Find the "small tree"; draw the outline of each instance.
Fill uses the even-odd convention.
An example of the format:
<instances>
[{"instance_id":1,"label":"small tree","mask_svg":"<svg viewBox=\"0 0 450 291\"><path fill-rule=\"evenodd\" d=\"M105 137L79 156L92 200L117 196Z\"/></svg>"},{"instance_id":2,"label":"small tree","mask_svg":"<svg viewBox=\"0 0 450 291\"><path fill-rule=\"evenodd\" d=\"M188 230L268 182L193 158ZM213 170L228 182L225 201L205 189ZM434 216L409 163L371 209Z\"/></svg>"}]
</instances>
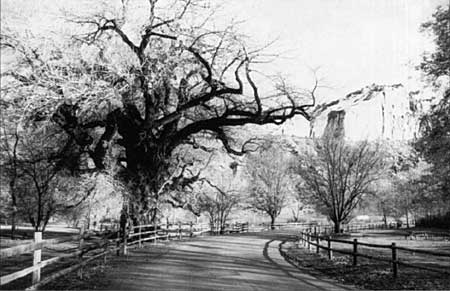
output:
<instances>
[{"instance_id":1,"label":"small tree","mask_svg":"<svg viewBox=\"0 0 450 291\"><path fill-rule=\"evenodd\" d=\"M374 194L374 198L367 202L366 208L370 209L374 212L381 214L383 222L386 227L388 226L388 217L396 217L397 210L393 202L395 198L396 194L393 184L393 177L386 177L380 179L372 184L371 188Z\"/></svg>"},{"instance_id":2,"label":"small tree","mask_svg":"<svg viewBox=\"0 0 450 291\"><path fill-rule=\"evenodd\" d=\"M302 180L298 185L299 194L301 198L315 205L317 209L327 215L334 225L334 231L338 234L341 230L341 224L349 220L353 211L369 191L369 187L371 183L378 179L382 159L376 147L374 150L367 141L357 143L353 145L347 144L342 138L335 138L327 135L315 143L315 155L304 155L297 169L298 174L301 176Z\"/></svg>"},{"instance_id":3,"label":"small tree","mask_svg":"<svg viewBox=\"0 0 450 291\"><path fill-rule=\"evenodd\" d=\"M215 193L202 193L198 198L198 206L199 212L203 212L206 213L210 221L210 226L218 228L220 234L224 233L229 215L233 209L237 206L240 201L239 195L236 191L230 190L224 190L207 180L205 180L215 191Z\"/></svg>"},{"instance_id":4,"label":"small tree","mask_svg":"<svg viewBox=\"0 0 450 291\"><path fill-rule=\"evenodd\" d=\"M17 128L14 128L13 133L7 133L6 128L3 127L2 133L0 133L2 141L0 145L0 159L1 163L0 182L2 189L8 189L8 197L2 197L3 202L2 205L9 204L9 207L4 208L5 214L10 217L11 229L11 238L14 239L15 229L16 229L17 203L17 183L19 175L17 151L19 140Z\"/></svg>"},{"instance_id":5,"label":"small tree","mask_svg":"<svg viewBox=\"0 0 450 291\"><path fill-rule=\"evenodd\" d=\"M250 176L250 197L249 201L250 207L256 210L267 214L271 220L271 229L274 229L275 220L280 215L281 211L287 202L291 178L289 174L290 164L291 160L290 153L281 151L273 143L266 143L259 154L250 156L247 164Z\"/></svg>"},{"instance_id":6,"label":"small tree","mask_svg":"<svg viewBox=\"0 0 450 291\"><path fill-rule=\"evenodd\" d=\"M3 130L5 141L1 148L1 160L4 171L2 178L2 184L8 181L12 208L13 225L17 215L29 221L36 231L44 231L51 217L58 213L66 211L77 206L88 197L96 185L90 181L90 175L86 175L75 178L63 170L64 164L73 162L67 145L73 141L65 138L60 129L43 122L38 128L33 126L24 131L16 129L12 135Z\"/></svg>"},{"instance_id":7,"label":"small tree","mask_svg":"<svg viewBox=\"0 0 450 291\"><path fill-rule=\"evenodd\" d=\"M292 216L292 222L300 222L301 220L301 216L302 212L305 208L305 204L304 206L301 202L297 201L291 210Z\"/></svg>"}]
</instances>

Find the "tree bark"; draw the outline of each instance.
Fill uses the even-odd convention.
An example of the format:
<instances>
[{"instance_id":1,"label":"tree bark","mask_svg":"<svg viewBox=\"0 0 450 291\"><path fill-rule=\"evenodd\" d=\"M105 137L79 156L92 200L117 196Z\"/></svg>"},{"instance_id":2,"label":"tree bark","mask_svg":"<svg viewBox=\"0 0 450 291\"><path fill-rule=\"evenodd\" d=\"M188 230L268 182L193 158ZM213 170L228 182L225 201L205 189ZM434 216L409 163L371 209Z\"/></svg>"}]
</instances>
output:
<instances>
[{"instance_id":1,"label":"tree bark","mask_svg":"<svg viewBox=\"0 0 450 291\"><path fill-rule=\"evenodd\" d=\"M334 225L334 232L336 233L340 233L341 231L341 222L339 221L333 221Z\"/></svg>"},{"instance_id":2,"label":"tree bark","mask_svg":"<svg viewBox=\"0 0 450 291\"><path fill-rule=\"evenodd\" d=\"M11 214L11 239L14 239L16 228L16 213L14 209Z\"/></svg>"},{"instance_id":3,"label":"tree bark","mask_svg":"<svg viewBox=\"0 0 450 291\"><path fill-rule=\"evenodd\" d=\"M407 215L405 215L406 217L406 225L408 229L410 227L409 222L409 211L407 210L405 214Z\"/></svg>"},{"instance_id":4,"label":"tree bark","mask_svg":"<svg viewBox=\"0 0 450 291\"><path fill-rule=\"evenodd\" d=\"M269 216L271 217L271 230L274 230L275 228L275 221L276 217L273 215Z\"/></svg>"}]
</instances>

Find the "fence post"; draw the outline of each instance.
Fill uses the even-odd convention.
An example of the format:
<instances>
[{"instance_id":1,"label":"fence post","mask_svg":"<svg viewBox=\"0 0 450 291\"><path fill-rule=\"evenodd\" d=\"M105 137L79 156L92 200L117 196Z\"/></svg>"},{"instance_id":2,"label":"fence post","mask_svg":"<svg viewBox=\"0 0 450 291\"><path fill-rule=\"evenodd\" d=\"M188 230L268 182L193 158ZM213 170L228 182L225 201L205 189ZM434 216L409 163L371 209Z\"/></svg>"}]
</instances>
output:
<instances>
[{"instance_id":1,"label":"fence post","mask_svg":"<svg viewBox=\"0 0 450 291\"><path fill-rule=\"evenodd\" d=\"M120 256L120 227L117 231L117 235L116 246L117 247L116 254L118 256Z\"/></svg>"},{"instance_id":2,"label":"fence post","mask_svg":"<svg viewBox=\"0 0 450 291\"><path fill-rule=\"evenodd\" d=\"M40 264L41 260L41 256L42 250L41 252L42 247L39 247L39 249L34 250L33 257L33 266ZM32 277L32 283L33 285L38 283L40 280L40 268L39 268L33 272ZM42 232L40 232L36 231L35 233L34 231L34 242L37 243L41 242L42 240Z\"/></svg>"},{"instance_id":3,"label":"fence post","mask_svg":"<svg viewBox=\"0 0 450 291\"><path fill-rule=\"evenodd\" d=\"M141 233L141 225L138 226L139 231L138 240L139 238L138 247L141 248L142 248L142 243L141 238L142 240Z\"/></svg>"},{"instance_id":4,"label":"fence post","mask_svg":"<svg viewBox=\"0 0 450 291\"><path fill-rule=\"evenodd\" d=\"M307 239L308 251L312 250L311 249L311 245L310 242L311 236L309 232L307 235Z\"/></svg>"},{"instance_id":5,"label":"fence post","mask_svg":"<svg viewBox=\"0 0 450 291\"><path fill-rule=\"evenodd\" d=\"M169 227L169 223L167 223L166 226L166 232L167 238L166 236L166 241L169 241L170 236Z\"/></svg>"},{"instance_id":6,"label":"fence post","mask_svg":"<svg viewBox=\"0 0 450 291\"><path fill-rule=\"evenodd\" d=\"M153 230L154 234L153 232L154 238L154 245L158 244L157 243L157 224L155 221L153 225L154 227L154 232Z\"/></svg>"},{"instance_id":7,"label":"fence post","mask_svg":"<svg viewBox=\"0 0 450 291\"><path fill-rule=\"evenodd\" d=\"M193 223L191 220L190 225L190 230L189 231L190 235L188 236L193 237Z\"/></svg>"},{"instance_id":8,"label":"fence post","mask_svg":"<svg viewBox=\"0 0 450 291\"><path fill-rule=\"evenodd\" d=\"M182 237L181 222L178 223L178 228L179 240L183 239L182 238Z\"/></svg>"},{"instance_id":9,"label":"fence post","mask_svg":"<svg viewBox=\"0 0 450 291\"><path fill-rule=\"evenodd\" d=\"M397 278L398 274L398 261L396 243L392 243L391 250L392 248L392 267L393 277L396 278Z\"/></svg>"},{"instance_id":10,"label":"fence post","mask_svg":"<svg viewBox=\"0 0 450 291\"><path fill-rule=\"evenodd\" d=\"M84 237L85 227L84 222L81 226L79 236L80 234L79 246L78 248L80 252L79 259L80 263L82 260L82 254L84 242ZM81 266L78 270L78 276L81 280L83 276L83 269Z\"/></svg>"},{"instance_id":11,"label":"fence post","mask_svg":"<svg viewBox=\"0 0 450 291\"><path fill-rule=\"evenodd\" d=\"M103 262L104 262L105 265L107 262L107 254L109 253L107 253L109 245L109 242L107 237L105 237L104 242L104 251L105 253Z\"/></svg>"},{"instance_id":12,"label":"fence post","mask_svg":"<svg viewBox=\"0 0 450 291\"><path fill-rule=\"evenodd\" d=\"M331 239L329 235L327 238L328 257L328 259L331 260L333 259L333 255L332 250Z\"/></svg>"},{"instance_id":13,"label":"fence post","mask_svg":"<svg viewBox=\"0 0 450 291\"><path fill-rule=\"evenodd\" d=\"M353 266L356 266L357 264L357 248L358 242L357 244L357 239L354 239L353 242Z\"/></svg>"},{"instance_id":14,"label":"fence post","mask_svg":"<svg viewBox=\"0 0 450 291\"><path fill-rule=\"evenodd\" d=\"M127 249L128 233L128 220L125 224L123 231L123 242L122 251L123 255L127 255Z\"/></svg>"},{"instance_id":15,"label":"fence post","mask_svg":"<svg viewBox=\"0 0 450 291\"><path fill-rule=\"evenodd\" d=\"M317 243L316 248L316 253L319 254L320 252L320 247L319 236L320 235L316 234L316 245Z\"/></svg>"}]
</instances>

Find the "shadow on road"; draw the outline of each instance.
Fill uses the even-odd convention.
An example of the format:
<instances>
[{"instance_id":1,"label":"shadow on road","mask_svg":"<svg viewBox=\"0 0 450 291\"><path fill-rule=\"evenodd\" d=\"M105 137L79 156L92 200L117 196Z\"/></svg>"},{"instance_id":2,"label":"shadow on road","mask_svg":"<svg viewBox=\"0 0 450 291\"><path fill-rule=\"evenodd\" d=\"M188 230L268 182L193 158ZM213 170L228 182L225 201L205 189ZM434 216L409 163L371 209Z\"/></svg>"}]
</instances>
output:
<instances>
[{"instance_id":1,"label":"shadow on road","mask_svg":"<svg viewBox=\"0 0 450 291\"><path fill-rule=\"evenodd\" d=\"M285 261L280 254L275 234L271 234L214 236L199 238L181 242L171 242L167 244L152 245L145 248L132 250L128 256L112 258L110 271L104 273L104 278L96 278L96 282L101 280L109 283L100 288L119 290L331 290L341 289L328 283L320 282L315 278L303 273ZM293 236L281 236L288 238Z\"/></svg>"}]
</instances>

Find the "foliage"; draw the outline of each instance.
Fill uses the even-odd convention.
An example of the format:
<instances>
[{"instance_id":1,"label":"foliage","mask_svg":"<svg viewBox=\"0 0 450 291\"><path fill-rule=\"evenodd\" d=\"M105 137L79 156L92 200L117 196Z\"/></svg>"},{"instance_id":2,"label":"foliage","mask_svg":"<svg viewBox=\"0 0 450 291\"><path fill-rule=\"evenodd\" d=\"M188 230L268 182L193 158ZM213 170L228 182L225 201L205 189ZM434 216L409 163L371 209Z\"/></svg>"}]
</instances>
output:
<instances>
[{"instance_id":1,"label":"foliage","mask_svg":"<svg viewBox=\"0 0 450 291\"><path fill-rule=\"evenodd\" d=\"M3 142L1 146L2 178L2 184L7 185L11 199L13 221L16 214L20 217L29 221L36 231L44 231L47 224L54 215L75 207L86 197L90 195L90 185L88 177L82 176L75 179L62 170L65 163L70 163L70 156L66 150L67 141L63 132L52 124L40 123L38 127L31 127L10 133L4 128L2 136Z\"/></svg>"},{"instance_id":2,"label":"foliage","mask_svg":"<svg viewBox=\"0 0 450 291\"><path fill-rule=\"evenodd\" d=\"M292 215L288 222L300 222L304 221L304 217L302 217L302 214L306 211L304 210L309 210L300 202L302 201L295 201L297 202L293 205L295 206L291 206L291 213Z\"/></svg>"},{"instance_id":3,"label":"foliage","mask_svg":"<svg viewBox=\"0 0 450 291\"><path fill-rule=\"evenodd\" d=\"M386 223L388 217L392 217L398 220L406 220L408 225L410 219L444 212L448 210L448 204L439 190L439 186L433 180L433 166L421 159L419 154L410 144L404 143L389 143L385 142L382 149L385 156L385 162L387 170L381 179L375 182L372 187L373 191L376 195L375 199L371 200L372 206L376 206L377 210L382 214Z\"/></svg>"},{"instance_id":4,"label":"foliage","mask_svg":"<svg viewBox=\"0 0 450 291\"><path fill-rule=\"evenodd\" d=\"M249 203L251 208L264 213L270 217L272 230L274 227L275 219L279 216L282 210L288 201L288 197L291 191L290 186L292 179L290 173L292 158L289 152L283 150L278 143L268 141L261 147L260 151L250 156L247 162L248 171L250 176L250 187Z\"/></svg>"},{"instance_id":5,"label":"foliage","mask_svg":"<svg viewBox=\"0 0 450 291\"><path fill-rule=\"evenodd\" d=\"M378 150L377 146L373 147L366 141L360 142L353 145L347 144L343 139L325 135L322 139L316 141L315 146L315 154L302 156L296 171L303 180L297 185L298 193L300 198L315 205L317 209L329 217L334 224L335 228L335 232L340 232L340 224L350 220L353 211L370 191L371 184L379 178L382 162L382 157Z\"/></svg>"},{"instance_id":6,"label":"foliage","mask_svg":"<svg viewBox=\"0 0 450 291\"><path fill-rule=\"evenodd\" d=\"M57 217L62 220L67 222L75 227L82 223L89 229L92 227L99 229L102 221L115 221L120 215L120 211L123 205L123 196L127 196L122 186L117 184L115 180L109 175L104 173L96 173L86 177L82 180L71 177L69 181L73 186L68 190L80 199L85 198L78 202L78 207L66 207L64 212L58 213ZM88 189L90 193L84 193Z\"/></svg>"},{"instance_id":7,"label":"foliage","mask_svg":"<svg viewBox=\"0 0 450 291\"><path fill-rule=\"evenodd\" d=\"M416 227L436 227L444 229L449 229L450 227L450 212L443 214L427 215L416 220Z\"/></svg>"},{"instance_id":8,"label":"foliage","mask_svg":"<svg viewBox=\"0 0 450 291\"><path fill-rule=\"evenodd\" d=\"M432 107L430 112L426 114L422 117L421 130L421 136L415 143L415 147L420 152L427 162L433 165L431 179L432 183L436 183L439 187L442 194L448 196L450 192L450 117L450 89L448 89L439 103Z\"/></svg>"},{"instance_id":9,"label":"foliage","mask_svg":"<svg viewBox=\"0 0 450 291\"><path fill-rule=\"evenodd\" d=\"M450 76L450 37L449 39L450 31L450 15L449 6L439 6L433 15L433 20L423 23L421 27L423 30L432 33L436 47L435 51L433 53L425 55L422 62L419 67L422 71L434 80L442 76Z\"/></svg>"},{"instance_id":10,"label":"foliage","mask_svg":"<svg viewBox=\"0 0 450 291\"><path fill-rule=\"evenodd\" d=\"M413 149L409 143L405 142L383 142L382 149L386 166L386 170L383 176L371 186L371 191L376 195L370 201L382 215L385 224L387 224L388 218L391 217L398 221L403 217L408 217L412 214L414 214L416 209L415 204L421 190L420 177L427 171L427 164L419 160L417 152Z\"/></svg>"},{"instance_id":11,"label":"foliage","mask_svg":"<svg viewBox=\"0 0 450 291\"><path fill-rule=\"evenodd\" d=\"M426 160L432 165L431 174L423 178L429 181L430 186L438 185L435 191L435 199L439 201L449 201L450 197L450 113L450 88L448 85L448 79L450 75L450 19L449 6L445 7L439 7L433 15L434 19L421 25L424 30L429 31L433 34L436 47L435 52L425 57L420 67L423 72L434 81L442 77L447 82L444 94L437 104L433 105L430 111L423 115L421 119L421 136L415 143L416 148Z\"/></svg>"}]
</instances>

